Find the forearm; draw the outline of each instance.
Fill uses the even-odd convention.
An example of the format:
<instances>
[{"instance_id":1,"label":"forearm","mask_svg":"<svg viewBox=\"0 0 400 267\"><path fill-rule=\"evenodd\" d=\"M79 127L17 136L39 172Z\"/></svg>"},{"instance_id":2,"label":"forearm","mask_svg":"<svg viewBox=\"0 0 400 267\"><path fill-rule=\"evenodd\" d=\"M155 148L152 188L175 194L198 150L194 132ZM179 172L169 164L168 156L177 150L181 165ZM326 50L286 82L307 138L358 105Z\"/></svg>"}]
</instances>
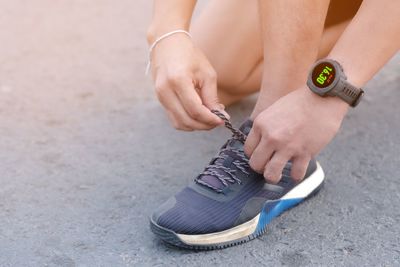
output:
<instances>
[{"instance_id":1,"label":"forearm","mask_svg":"<svg viewBox=\"0 0 400 267\"><path fill-rule=\"evenodd\" d=\"M195 0L154 0L153 12L153 16L152 21L148 29L147 35L147 39L149 43L153 43L156 38L165 33L174 30L178 29L189 30L190 24L191 19L194 8L197 1Z\"/></svg>"},{"instance_id":2,"label":"forearm","mask_svg":"<svg viewBox=\"0 0 400 267\"><path fill-rule=\"evenodd\" d=\"M263 78L260 98L252 115L253 117L273 103L283 95L297 88L306 82L308 70L310 66L316 59L325 19L329 1L311 0L294 1L290 0L286 1L271 1L259 0L259 8L261 17L264 52Z\"/></svg>"},{"instance_id":3,"label":"forearm","mask_svg":"<svg viewBox=\"0 0 400 267\"><path fill-rule=\"evenodd\" d=\"M384 0L380 1L374 0L365 0L355 17L340 38L332 50L328 57L338 61L343 67L346 75L351 83L359 87L364 86L374 75L400 48L400 1L396 0Z\"/></svg>"}]
</instances>

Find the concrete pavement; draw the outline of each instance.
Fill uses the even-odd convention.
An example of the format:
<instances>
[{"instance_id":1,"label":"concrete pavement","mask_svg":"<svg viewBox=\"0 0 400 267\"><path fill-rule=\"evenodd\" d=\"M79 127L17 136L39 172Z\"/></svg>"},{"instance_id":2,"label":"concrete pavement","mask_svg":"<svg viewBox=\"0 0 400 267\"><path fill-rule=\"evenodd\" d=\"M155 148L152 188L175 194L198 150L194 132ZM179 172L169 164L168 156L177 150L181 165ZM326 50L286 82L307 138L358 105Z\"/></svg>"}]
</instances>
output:
<instances>
[{"instance_id":1,"label":"concrete pavement","mask_svg":"<svg viewBox=\"0 0 400 267\"><path fill-rule=\"evenodd\" d=\"M200 171L230 134L222 128L202 133L180 133L171 128L154 96L150 81L143 74L146 62L145 28L150 16L150 1L108 0L84 1L76 0L0 1L0 227L0 266L256 266L398 266L400 262L400 184L400 134L400 56L395 57L366 87L366 98L358 108L350 112L339 135L321 154L319 159L326 172L327 182L319 195L275 220L271 225L267 234L247 244L219 251L205 252L180 251L166 246L156 239L149 230L147 218L156 207L181 188ZM228 109L236 125L251 112L254 96Z\"/></svg>"}]
</instances>

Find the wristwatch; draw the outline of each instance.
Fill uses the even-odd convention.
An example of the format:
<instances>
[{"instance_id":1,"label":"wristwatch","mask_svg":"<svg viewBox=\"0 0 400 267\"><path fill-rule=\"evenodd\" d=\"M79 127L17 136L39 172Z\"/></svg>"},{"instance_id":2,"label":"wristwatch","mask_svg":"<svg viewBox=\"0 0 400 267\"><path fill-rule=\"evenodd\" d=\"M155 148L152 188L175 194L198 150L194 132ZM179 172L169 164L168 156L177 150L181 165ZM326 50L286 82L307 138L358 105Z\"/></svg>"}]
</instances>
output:
<instances>
[{"instance_id":1,"label":"wristwatch","mask_svg":"<svg viewBox=\"0 0 400 267\"><path fill-rule=\"evenodd\" d=\"M312 67L308 77L307 84L311 91L323 97L328 96L335 96L339 97L353 107L357 106L363 96L364 92L361 88L356 87L349 83L341 65L337 61L329 59L323 59L316 62Z\"/></svg>"}]
</instances>

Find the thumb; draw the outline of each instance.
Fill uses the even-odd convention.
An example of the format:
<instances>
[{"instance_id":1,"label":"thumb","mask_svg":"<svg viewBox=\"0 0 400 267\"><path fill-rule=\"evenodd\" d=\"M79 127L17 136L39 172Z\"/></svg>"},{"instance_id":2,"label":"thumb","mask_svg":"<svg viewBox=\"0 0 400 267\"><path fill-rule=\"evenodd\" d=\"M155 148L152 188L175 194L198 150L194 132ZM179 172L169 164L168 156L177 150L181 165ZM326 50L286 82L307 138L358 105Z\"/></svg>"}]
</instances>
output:
<instances>
[{"instance_id":1,"label":"thumb","mask_svg":"<svg viewBox=\"0 0 400 267\"><path fill-rule=\"evenodd\" d=\"M218 96L217 83L217 79L213 76L208 78L204 79L203 85L200 91L200 95L203 103L208 109L213 110L217 110L224 114L229 120L230 118L229 114L225 111L225 106L221 103L220 102Z\"/></svg>"}]
</instances>

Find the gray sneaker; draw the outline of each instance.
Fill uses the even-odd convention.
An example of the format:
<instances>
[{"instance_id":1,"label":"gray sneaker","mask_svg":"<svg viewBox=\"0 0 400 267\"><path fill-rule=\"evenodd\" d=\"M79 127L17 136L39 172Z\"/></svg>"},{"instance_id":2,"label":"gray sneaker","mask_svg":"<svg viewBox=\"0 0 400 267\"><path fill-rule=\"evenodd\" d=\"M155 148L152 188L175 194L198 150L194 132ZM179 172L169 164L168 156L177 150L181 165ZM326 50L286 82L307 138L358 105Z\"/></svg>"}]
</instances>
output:
<instances>
[{"instance_id":1,"label":"gray sneaker","mask_svg":"<svg viewBox=\"0 0 400 267\"><path fill-rule=\"evenodd\" d=\"M217 156L213 158L201 174L194 179L194 181L159 207L150 218L151 230L160 238L170 244L187 249L204 250L219 249L243 243L253 239L263 234L271 220L290 208L296 205L318 192L324 181L324 173L321 167L314 159L310 161L305 177L300 183L296 183L290 178L291 162L287 163L282 174L282 178L278 184L267 184L262 174L255 173L249 166L248 159L243 151L244 141L252 126L252 120L246 120L237 131L221 113L217 114L225 119L226 125L234 134L222 147Z\"/></svg>"}]
</instances>

